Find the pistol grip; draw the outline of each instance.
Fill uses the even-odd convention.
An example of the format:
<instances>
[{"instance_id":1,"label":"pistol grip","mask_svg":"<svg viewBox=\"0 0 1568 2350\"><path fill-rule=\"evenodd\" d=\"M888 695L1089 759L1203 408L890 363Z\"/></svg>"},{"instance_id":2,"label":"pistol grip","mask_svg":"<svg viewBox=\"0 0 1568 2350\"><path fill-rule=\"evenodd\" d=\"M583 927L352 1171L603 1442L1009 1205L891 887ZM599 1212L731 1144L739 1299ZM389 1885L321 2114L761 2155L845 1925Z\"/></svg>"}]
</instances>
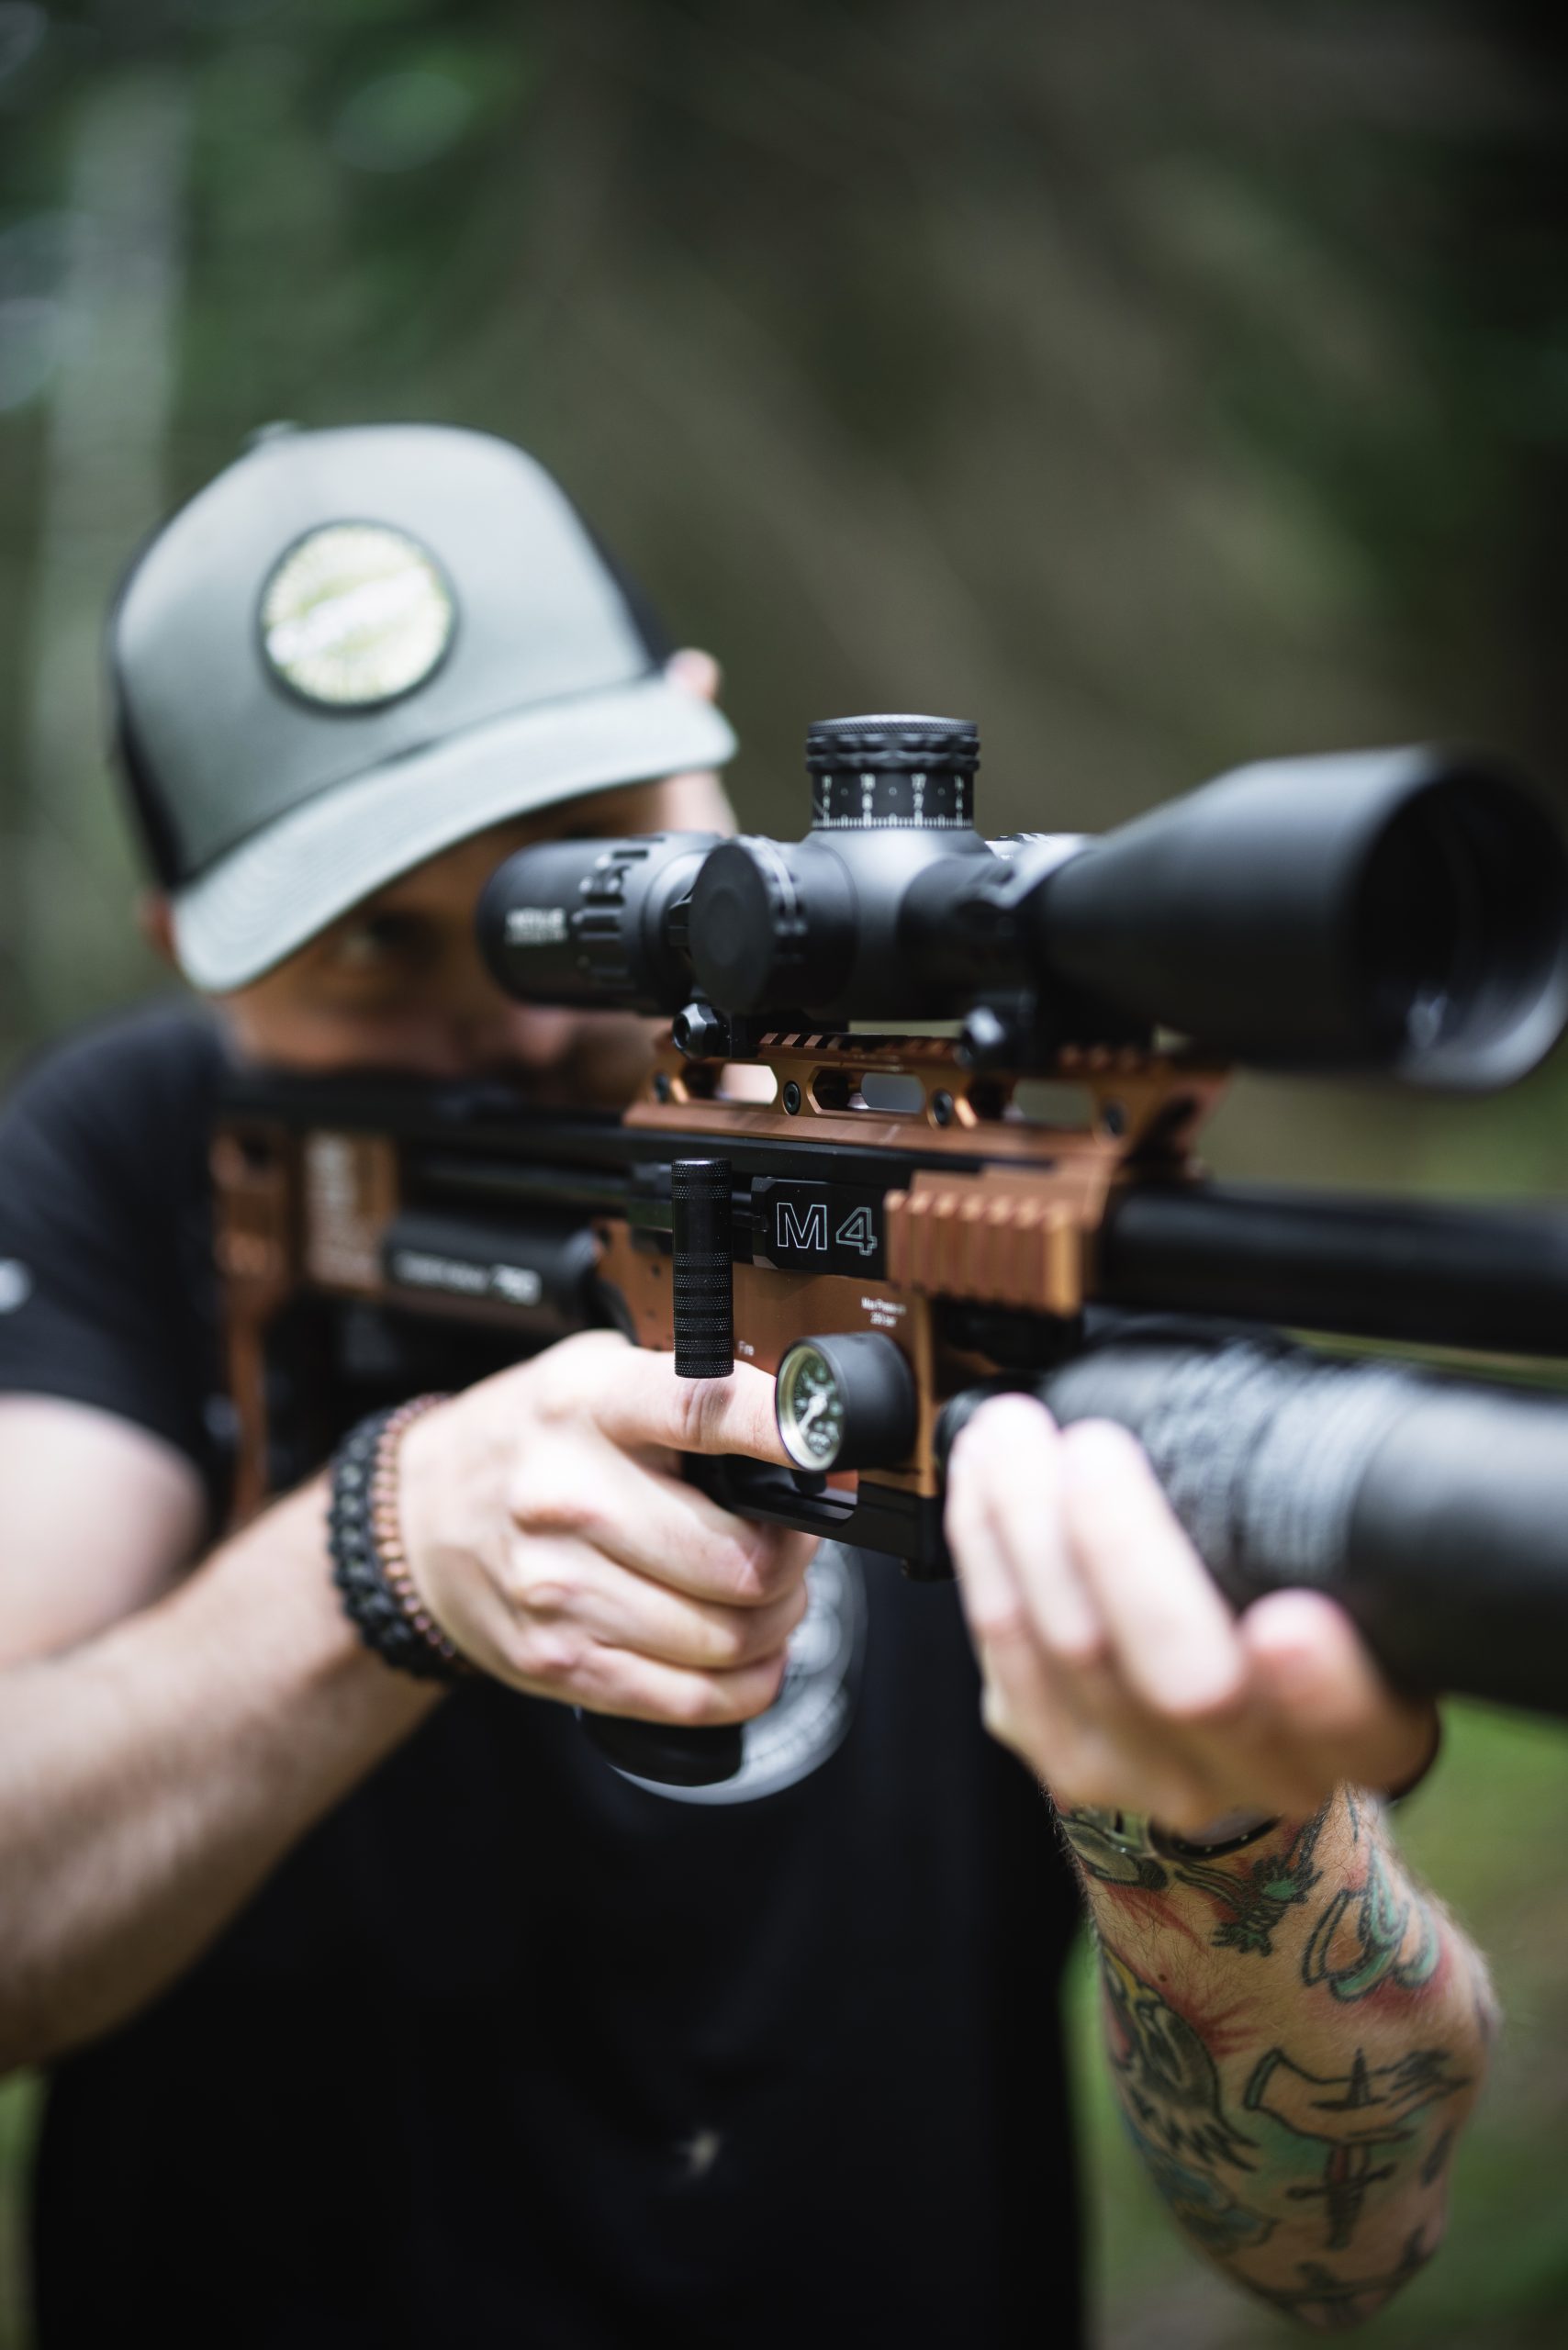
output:
<instances>
[{"instance_id":1,"label":"pistol grip","mask_svg":"<svg viewBox=\"0 0 1568 2350\"><path fill-rule=\"evenodd\" d=\"M661 1785L696 1786L720 1784L734 1776L743 1763L744 1745L741 1725L694 1728L581 1712L580 1722L592 1743L617 1769ZM826 1534L837 1530L837 1515L819 1520L812 1516L815 1500L800 1490L803 1481L768 1464L738 1459L691 1455L682 1462L688 1480L728 1509L752 1516L775 1517Z\"/></svg>"}]
</instances>

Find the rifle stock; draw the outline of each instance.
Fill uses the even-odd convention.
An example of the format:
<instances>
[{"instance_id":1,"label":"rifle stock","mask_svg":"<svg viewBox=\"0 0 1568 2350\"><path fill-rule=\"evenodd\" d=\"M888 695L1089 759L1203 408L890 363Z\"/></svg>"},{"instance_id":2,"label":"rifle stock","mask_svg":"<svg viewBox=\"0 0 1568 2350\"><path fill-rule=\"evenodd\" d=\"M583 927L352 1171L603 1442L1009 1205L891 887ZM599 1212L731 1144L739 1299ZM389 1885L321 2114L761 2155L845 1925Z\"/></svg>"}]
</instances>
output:
<instances>
[{"instance_id":1,"label":"rifle stock","mask_svg":"<svg viewBox=\"0 0 1568 2350\"><path fill-rule=\"evenodd\" d=\"M801 1337L890 1333L914 1371L917 1417L904 1458L832 1477L725 1460L691 1465L725 1505L897 1556L916 1579L946 1574L941 1483L946 1445L977 1398L1003 1385L1037 1391L1060 1419L1111 1416L1138 1434L1187 1528L1235 1605L1285 1582L1316 1581L1344 1601L1396 1680L1568 1714L1568 1401L1376 1362L1348 1362L1192 1309L1200 1303L1319 1330L1553 1358L1568 1327L1568 1220L1553 1214L1235 1192L1200 1177L1190 1152L1220 1073L1124 1049L1063 1058L1089 1108L1074 1129L1017 1120L1010 1080L968 1070L937 1041L765 1037L758 1058L801 1094L798 1111L727 1100L666 1044L640 1102L618 1120L535 1109L500 1091L247 1075L236 1078L213 1151L234 1387L241 1427L236 1503L243 1513L324 1456L340 1427L378 1394L480 1372L584 1326L616 1325L641 1345L673 1347L676 1255L670 1171L679 1160L723 1158L731 1169L735 1353L770 1371ZM648 1776L689 1775L686 1735L633 1723L604 1731L617 1760ZM863 1106L890 1077L912 1080L918 1104L898 1113Z\"/></svg>"}]
</instances>

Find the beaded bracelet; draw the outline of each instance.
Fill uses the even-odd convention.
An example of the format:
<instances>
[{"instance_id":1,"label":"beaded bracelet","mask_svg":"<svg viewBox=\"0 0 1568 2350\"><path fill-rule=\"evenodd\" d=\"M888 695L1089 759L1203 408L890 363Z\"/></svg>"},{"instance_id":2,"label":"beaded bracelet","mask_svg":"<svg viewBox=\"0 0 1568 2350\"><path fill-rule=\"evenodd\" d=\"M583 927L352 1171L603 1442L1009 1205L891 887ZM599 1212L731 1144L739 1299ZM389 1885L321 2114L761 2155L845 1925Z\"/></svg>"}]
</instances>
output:
<instances>
[{"instance_id":1,"label":"beaded bracelet","mask_svg":"<svg viewBox=\"0 0 1568 2350\"><path fill-rule=\"evenodd\" d=\"M427 1394L372 1414L357 1424L342 1444L331 1464L328 1527L333 1577L345 1611L364 1642L389 1664L420 1678L454 1682L465 1677L473 1669L431 1616L414 1584L402 1542L398 1503L398 1453L403 1435L417 1417L448 1398L441 1394Z\"/></svg>"}]
</instances>

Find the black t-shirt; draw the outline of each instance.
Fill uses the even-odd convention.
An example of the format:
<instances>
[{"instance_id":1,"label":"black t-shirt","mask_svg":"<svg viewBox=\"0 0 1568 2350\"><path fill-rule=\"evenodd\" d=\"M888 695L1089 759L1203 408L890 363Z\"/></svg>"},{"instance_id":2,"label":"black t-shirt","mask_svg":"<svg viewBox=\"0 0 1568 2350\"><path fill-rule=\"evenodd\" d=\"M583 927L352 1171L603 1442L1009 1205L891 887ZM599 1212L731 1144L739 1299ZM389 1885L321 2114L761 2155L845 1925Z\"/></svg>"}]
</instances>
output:
<instances>
[{"instance_id":1,"label":"black t-shirt","mask_svg":"<svg viewBox=\"0 0 1568 2350\"><path fill-rule=\"evenodd\" d=\"M858 2343L1070 2345L1078 2340L1076 2221L1057 1994L1078 1905L1036 1789L979 1728L976 1674L952 1589L909 1586L887 1561L824 1552L780 1707L750 1734L742 1780L707 1800L652 1791L618 1774L590 1748L568 1710L478 1681L463 1688L296 1849L210 1952L151 2007L55 2067L34 2197L35 2285L42 2350L134 2337L238 2350L515 2350ZM144 1013L68 1046L25 1078L0 1121L0 1389L69 1397L111 1409L181 1447L221 1495L225 1426L207 1242L206 1136L224 1057L211 1024L185 1007Z\"/></svg>"}]
</instances>

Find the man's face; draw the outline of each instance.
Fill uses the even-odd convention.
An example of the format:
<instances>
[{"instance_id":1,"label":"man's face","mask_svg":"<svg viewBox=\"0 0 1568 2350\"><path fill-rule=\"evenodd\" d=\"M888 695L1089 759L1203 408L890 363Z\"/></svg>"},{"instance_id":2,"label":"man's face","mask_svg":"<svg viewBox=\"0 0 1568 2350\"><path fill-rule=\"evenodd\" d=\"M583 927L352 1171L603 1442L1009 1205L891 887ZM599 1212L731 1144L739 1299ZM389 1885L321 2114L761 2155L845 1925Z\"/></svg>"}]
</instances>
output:
<instances>
[{"instance_id":1,"label":"man's face","mask_svg":"<svg viewBox=\"0 0 1568 2350\"><path fill-rule=\"evenodd\" d=\"M522 1075L538 1093L617 1103L629 1096L646 1065L650 1024L625 1013L578 1012L518 1004L503 994L483 964L475 935L474 913L482 888L502 859L519 848L545 839L634 834L674 829L732 830L733 818L716 776L693 774L588 796L478 834L391 882L262 979L218 1001L243 1055L269 1065L308 1071L376 1067L446 1080L498 1071Z\"/></svg>"}]
</instances>

